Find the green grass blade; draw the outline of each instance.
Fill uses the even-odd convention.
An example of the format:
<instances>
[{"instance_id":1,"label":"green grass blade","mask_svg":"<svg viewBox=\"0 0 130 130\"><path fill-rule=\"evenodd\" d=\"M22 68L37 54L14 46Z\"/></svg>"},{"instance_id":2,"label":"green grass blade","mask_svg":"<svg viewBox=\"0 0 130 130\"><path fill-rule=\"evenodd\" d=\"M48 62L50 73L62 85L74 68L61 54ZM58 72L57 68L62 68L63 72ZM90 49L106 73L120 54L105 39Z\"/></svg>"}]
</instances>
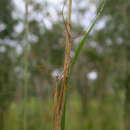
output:
<instances>
[{"instance_id":1,"label":"green grass blade","mask_svg":"<svg viewBox=\"0 0 130 130\"><path fill-rule=\"evenodd\" d=\"M83 38L79 44L75 51L75 54L72 60L71 68L71 72L74 67L75 63L76 63L78 58L81 51L88 39L88 37L93 28L97 22L103 11L105 3L105 2L104 0L99 9L99 11L96 17L92 23L89 27Z\"/></svg>"},{"instance_id":2,"label":"green grass blade","mask_svg":"<svg viewBox=\"0 0 130 130\"><path fill-rule=\"evenodd\" d=\"M75 51L75 55L72 60L71 69L70 74L71 74L73 68L75 64L76 63L80 53L85 44L90 33L98 20L102 13L105 5L105 0L103 0L103 1L99 9L99 11L96 17L88 29L88 30L85 34L83 38L79 44L79 45ZM67 95L65 95L64 108L62 117L61 126L61 130L65 130L65 123L66 119L65 121L66 115L66 111L67 99ZM70 81L70 76L69 77L68 81Z\"/></svg>"}]
</instances>

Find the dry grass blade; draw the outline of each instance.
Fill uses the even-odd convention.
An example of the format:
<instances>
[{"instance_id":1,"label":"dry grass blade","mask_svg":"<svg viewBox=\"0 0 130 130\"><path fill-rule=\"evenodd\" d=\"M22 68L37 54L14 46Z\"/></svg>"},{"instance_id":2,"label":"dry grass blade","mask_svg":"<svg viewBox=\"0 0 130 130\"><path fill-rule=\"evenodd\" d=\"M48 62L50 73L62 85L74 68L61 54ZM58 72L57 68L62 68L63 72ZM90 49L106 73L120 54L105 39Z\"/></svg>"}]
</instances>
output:
<instances>
[{"instance_id":1,"label":"dry grass blade","mask_svg":"<svg viewBox=\"0 0 130 130\"><path fill-rule=\"evenodd\" d=\"M66 42L65 51L64 68L63 75L62 75L58 78L58 82L56 87L55 98L55 105L54 126L53 130L61 130L62 126L62 119L64 108L66 94L67 88L68 80L70 69L71 63L71 59L70 55L72 46L72 37L71 26L71 22L72 6L72 0L69 0L68 5L68 9L67 20L65 24L66 28Z\"/></svg>"}]
</instances>

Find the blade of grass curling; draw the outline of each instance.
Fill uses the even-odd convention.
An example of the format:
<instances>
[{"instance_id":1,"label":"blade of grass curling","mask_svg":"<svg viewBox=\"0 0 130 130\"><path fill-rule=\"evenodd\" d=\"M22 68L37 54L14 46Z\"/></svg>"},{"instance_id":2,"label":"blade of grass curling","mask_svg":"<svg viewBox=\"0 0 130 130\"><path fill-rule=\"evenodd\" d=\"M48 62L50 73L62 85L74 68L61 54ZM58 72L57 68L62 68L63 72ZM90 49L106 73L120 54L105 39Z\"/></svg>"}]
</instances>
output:
<instances>
[{"instance_id":1,"label":"blade of grass curling","mask_svg":"<svg viewBox=\"0 0 130 130\"><path fill-rule=\"evenodd\" d=\"M103 1L100 7L99 6L99 11L96 17L92 23L89 27L83 38L79 44L75 51L75 54L72 60L71 69L71 74L72 72L72 68L73 70L74 66L78 59L80 53L85 44L88 39L88 37L90 33L96 24L103 11L105 4L105 0L103 0Z\"/></svg>"},{"instance_id":2,"label":"blade of grass curling","mask_svg":"<svg viewBox=\"0 0 130 130\"><path fill-rule=\"evenodd\" d=\"M105 1L103 1L99 9L99 11L96 17L90 26L88 30L83 38L79 44L79 45L76 50L75 53L75 55L73 59L72 60L71 68L70 73L71 75L72 71L72 70L76 62L81 51L87 40L88 36L92 30L95 25L97 21L101 15L105 5ZM66 111L67 100L67 96L66 94L65 99L64 108L62 118L61 126L61 130L65 130L65 125ZM70 75L69 78L70 80Z\"/></svg>"}]
</instances>

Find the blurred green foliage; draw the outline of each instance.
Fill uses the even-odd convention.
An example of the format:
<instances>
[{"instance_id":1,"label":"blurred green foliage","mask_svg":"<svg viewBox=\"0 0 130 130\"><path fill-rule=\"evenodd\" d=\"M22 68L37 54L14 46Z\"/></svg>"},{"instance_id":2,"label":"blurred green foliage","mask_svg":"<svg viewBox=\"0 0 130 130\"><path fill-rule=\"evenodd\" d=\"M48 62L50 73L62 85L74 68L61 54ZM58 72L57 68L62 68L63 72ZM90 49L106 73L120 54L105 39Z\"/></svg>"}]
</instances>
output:
<instances>
[{"instance_id":1,"label":"blurred green foliage","mask_svg":"<svg viewBox=\"0 0 130 130\"><path fill-rule=\"evenodd\" d=\"M109 100L106 104L107 113L105 113L101 115L100 113L105 108L100 108L99 103L94 99L91 100L90 103L89 109L88 116L84 117L86 116L82 115L82 111L81 104L79 96L77 92L74 92L71 96L71 102L70 100L67 106L67 116L66 129L69 130L74 130L72 129L78 130L80 129L85 130L89 129L90 130L98 130L102 129L101 122L102 122L102 118L106 120L103 120L106 130L112 129L110 130L122 130L123 126L122 121L123 109L121 102L119 104L115 99L111 98ZM28 118L27 122L28 124L28 130L41 130L45 129L48 130L52 128L52 115L51 117L52 111L50 111L51 103L47 100L44 102L37 99L30 99L32 100L28 100L27 106ZM4 130L9 130L7 129L14 130L18 130L22 129L23 125L22 110L23 106L18 104L12 104L9 109L5 118L6 120L6 124Z\"/></svg>"},{"instance_id":2,"label":"blurred green foliage","mask_svg":"<svg viewBox=\"0 0 130 130\"><path fill-rule=\"evenodd\" d=\"M130 47L130 38L129 34L130 30L130 2L127 0L106 0L106 2L102 17L98 21L96 26L88 37L88 44L85 45L76 65L71 79L69 93L67 109L67 120L66 129L69 130L124 130L130 130L130 86L130 73L129 69L130 61L129 63L130 53L129 51ZM63 66L65 39L65 29L61 14L56 8L51 12L48 10L52 6L48 3L37 3L37 1L31 0L29 4L30 8L29 17L29 30L28 39L31 49L29 56L27 57L29 65L29 84L27 104L26 108L27 118L27 130L51 130L53 123L53 117L52 119L53 109L52 104L54 91L53 91L56 81L52 74L60 74L57 72L62 72ZM0 130L23 130L23 112L24 108L23 101L23 74L22 61L24 50L23 46L24 24L24 18L18 17L15 13L19 13L11 0L1 0L0 3ZM82 37L81 33L84 31L84 26L80 23L85 20L86 12L94 5L98 6L101 1L89 1L87 4L86 1L76 1L76 7L73 12L76 18L80 19L73 23L73 44L72 57L74 54L74 50ZM89 76L90 72L96 72L97 76L96 80L91 80ZM58 19L54 20L50 14L57 14ZM22 26L22 28L18 33L16 30L17 25ZM35 13L37 17L40 13L41 20L37 18L32 18ZM50 23L50 28L45 24L47 19ZM105 26L98 29L100 24Z\"/></svg>"}]
</instances>

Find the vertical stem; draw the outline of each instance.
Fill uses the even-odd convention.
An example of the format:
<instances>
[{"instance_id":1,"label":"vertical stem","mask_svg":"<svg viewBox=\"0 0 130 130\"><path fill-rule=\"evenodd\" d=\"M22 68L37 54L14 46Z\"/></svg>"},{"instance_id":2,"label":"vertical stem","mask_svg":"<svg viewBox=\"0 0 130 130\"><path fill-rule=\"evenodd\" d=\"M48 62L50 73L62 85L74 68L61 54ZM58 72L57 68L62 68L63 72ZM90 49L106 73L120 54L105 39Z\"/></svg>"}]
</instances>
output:
<instances>
[{"instance_id":1,"label":"vertical stem","mask_svg":"<svg viewBox=\"0 0 130 130\"><path fill-rule=\"evenodd\" d=\"M72 6L72 0L69 0L68 7L67 19L66 24L66 40L65 53L64 66L63 79L62 76L59 78L59 82L57 83L55 97L55 105L54 122L54 126L53 130L60 130L64 129L62 122L62 118L64 115L65 106L66 98L66 92L68 83L68 79L70 70L71 62L71 58L70 53L71 55L72 41L72 35L71 22Z\"/></svg>"},{"instance_id":2,"label":"vertical stem","mask_svg":"<svg viewBox=\"0 0 130 130\"><path fill-rule=\"evenodd\" d=\"M64 80L63 78L64 82L64 86L68 85L67 84L67 82L69 74L71 62L71 56L70 56L72 45L72 35L71 22L72 8L72 0L69 0L68 9L68 16L66 26L66 42L65 53L64 68Z\"/></svg>"}]
</instances>

